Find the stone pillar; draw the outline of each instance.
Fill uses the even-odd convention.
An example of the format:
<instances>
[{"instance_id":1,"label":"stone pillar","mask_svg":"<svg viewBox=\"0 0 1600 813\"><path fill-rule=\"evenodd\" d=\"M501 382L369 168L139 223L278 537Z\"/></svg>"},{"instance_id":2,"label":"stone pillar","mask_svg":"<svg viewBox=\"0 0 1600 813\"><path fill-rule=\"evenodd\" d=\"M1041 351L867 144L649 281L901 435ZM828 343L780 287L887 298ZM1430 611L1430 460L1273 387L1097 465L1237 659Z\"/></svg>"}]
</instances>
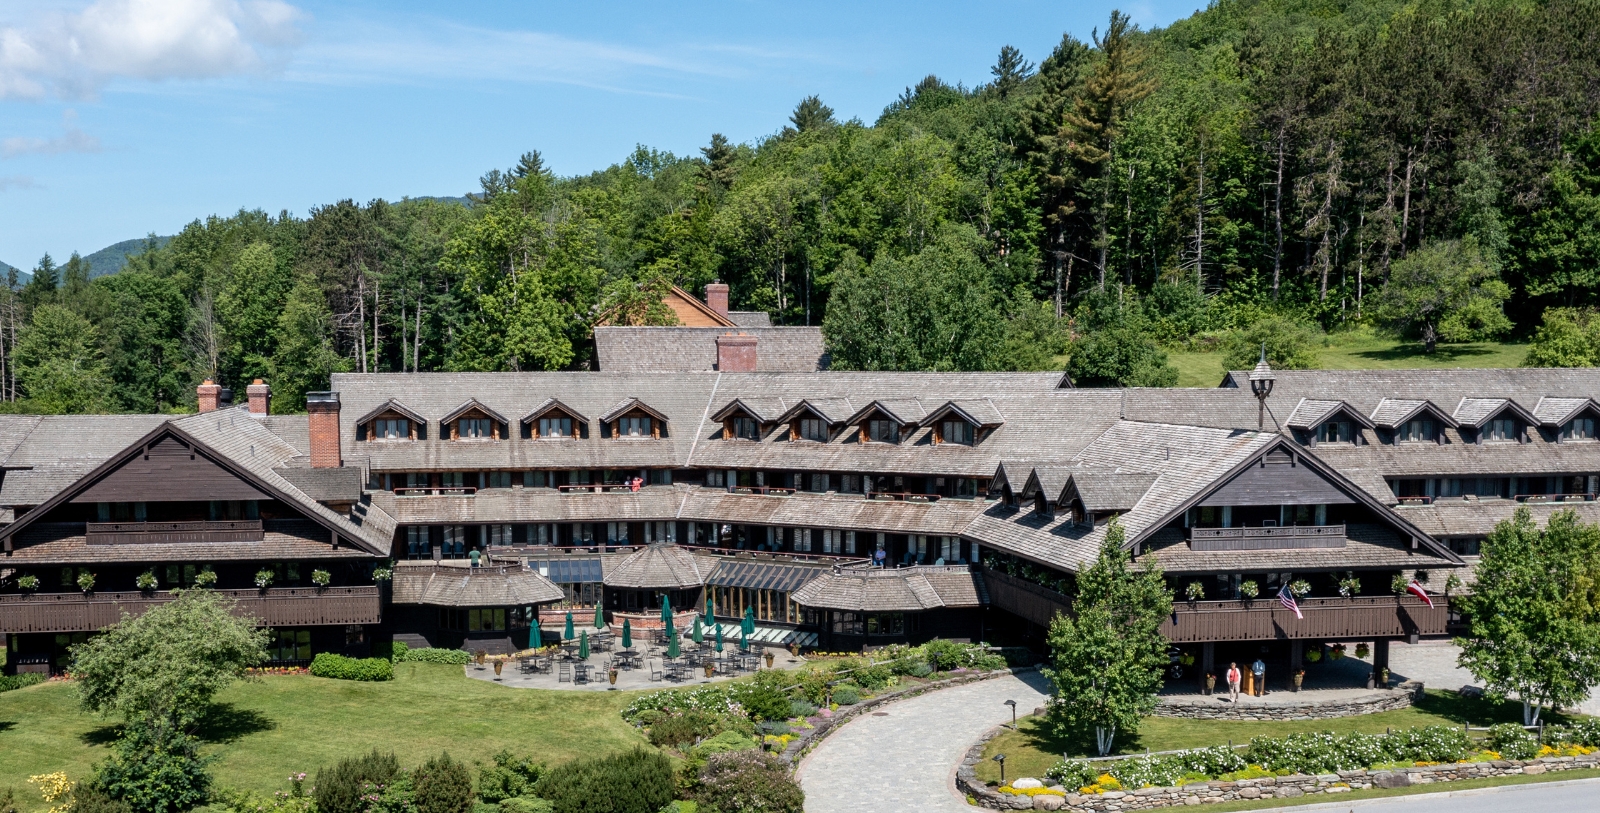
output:
<instances>
[{"instance_id":1,"label":"stone pillar","mask_svg":"<svg viewBox=\"0 0 1600 813\"><path fill-rule=\"evenodd\" d=\"M313 468L338 468L342 466L342 453L340 443L340 401L338 392L307 392L306 397L308 419L310 463Z\"/></svg>"}]
</instances>

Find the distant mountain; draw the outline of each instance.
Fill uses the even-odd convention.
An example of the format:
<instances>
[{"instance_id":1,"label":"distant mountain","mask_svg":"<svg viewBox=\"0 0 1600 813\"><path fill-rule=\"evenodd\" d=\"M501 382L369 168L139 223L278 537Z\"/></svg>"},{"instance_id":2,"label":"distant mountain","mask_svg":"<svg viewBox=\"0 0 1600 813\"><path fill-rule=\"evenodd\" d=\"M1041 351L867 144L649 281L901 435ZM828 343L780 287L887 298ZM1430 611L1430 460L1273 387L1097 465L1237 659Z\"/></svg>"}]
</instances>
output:
<instances>
[{"instance_id":1,"label":"distant mountain","mask_svg":"<svg viewBox=\"0 0 1600 813\"><path fill-rule=\"evenodd\" d=\"M119 242L83 257L90 265L90 277L95 278L118 272L125 266L129 256L141 252L144 246L145 238L138 238ZM173 236L157 236L155 239L157 247L162 247L172 240Z\"/></svg>"},{"instance_id":2,"label":"distant mountain","mask_svg":"<svg viewBox=\"0 0 1600 813\"><path fill-rule=\"evenodd\" d=\"M14 267L0 260L0 278L6 277ZM32 275L25 271L19 270L19 282L26 282Z\"/></svg>"}]
</instances>

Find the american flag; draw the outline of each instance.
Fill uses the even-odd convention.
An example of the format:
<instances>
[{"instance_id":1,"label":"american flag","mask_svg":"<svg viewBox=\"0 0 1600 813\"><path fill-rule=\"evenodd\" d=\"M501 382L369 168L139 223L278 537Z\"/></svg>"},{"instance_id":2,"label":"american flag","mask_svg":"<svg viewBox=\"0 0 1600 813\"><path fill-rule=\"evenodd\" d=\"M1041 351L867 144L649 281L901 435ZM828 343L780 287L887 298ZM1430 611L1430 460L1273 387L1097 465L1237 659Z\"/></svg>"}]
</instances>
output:
<instances>
[{"instance_id":1,"label":"american flag","mask_svg":"<svg viewBox=\"0 0 1600 813\"><path fill-rule=\"evenodd\" d=\"M1421 599L1432 609L1434 605L1424 587L1414 578L1409 583L1406 587L1407 591Z\"/></svg>"},{"instance_id":2,"label":"american flag","mask_svg":"<svg viewBox=\"0 0 1600 813\"><path fill-rule=\"evenodd\" d=\"M1288 609L1293 610L1298 620L1303 620L1303 616L1291 591L1287 583L1281 587L1278 597L1281 604Z\"/></svg>"}]
</instances>

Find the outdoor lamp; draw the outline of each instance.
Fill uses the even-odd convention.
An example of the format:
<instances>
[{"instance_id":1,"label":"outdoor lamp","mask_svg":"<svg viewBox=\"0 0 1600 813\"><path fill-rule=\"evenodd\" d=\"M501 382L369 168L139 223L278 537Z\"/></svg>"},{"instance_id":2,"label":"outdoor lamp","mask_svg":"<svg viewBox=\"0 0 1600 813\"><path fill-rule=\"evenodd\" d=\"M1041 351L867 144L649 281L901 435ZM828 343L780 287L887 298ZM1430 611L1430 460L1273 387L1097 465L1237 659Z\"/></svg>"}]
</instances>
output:
<instances>
[{"instance_id":1,"label":"outdoor lamp","mask_svg":"<svg viewBox=\"0 0 1600 813\"><path fill-rule=\"evenodd\" d=\"M1004 785L1005 779L1005 770L1004 765L1006 757L1003 753L995 755L992 759L999 764L1000 770L1000 777L1002 785Z\"/></svg>"},{"instance_id":2,"label":"outdoor lamp","mask_svg":"<svg viewBox=\"0 0 1600 813\"><path fill-rule=\"evenodd\" d=\"M1260 360L1255 368L1249 373L1248 378L1252 394L1258 399L1258 429L1264 428L1264 411L1265 401L1271 394L1275 381L1275 377L1266 359L1265 344L1261 346Z\"/></svg>"},{"instance_id":3,"label":"outdoor lamp","mask_svg":"<svg viewBox=\"0 0 1600 813\"><path fill-rule=\"evenodd\" d=\"M1003 703L1010 707L1012 716L1012 728L1016 729L1016 708L1017 704L1015 700L1008 700Z\"/></svg>"}]
</instances>

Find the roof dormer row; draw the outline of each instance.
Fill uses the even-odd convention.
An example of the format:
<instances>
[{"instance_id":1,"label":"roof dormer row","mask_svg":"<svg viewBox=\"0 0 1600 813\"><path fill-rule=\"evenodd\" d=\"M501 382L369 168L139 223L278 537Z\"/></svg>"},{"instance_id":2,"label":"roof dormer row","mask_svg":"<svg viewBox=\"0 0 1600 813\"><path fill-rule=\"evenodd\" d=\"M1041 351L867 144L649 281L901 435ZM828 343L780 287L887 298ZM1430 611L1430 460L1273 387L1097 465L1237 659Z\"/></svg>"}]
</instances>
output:
<instances>
[{"instance_id":1,"label":"roof dormer row","mask_svg":"<svg viewBox=\"0 0 1600 813\"><path fill-rule=\"evenodd\" d=\"M1443 428L1456 429L1466 442L1527 442L1529 428L1543 429L1552 441L1595 440L1595 420L1600 417L1600 403L1591 398L1542 397L1531 411L1507 398L1462 398L1452 413L1425 399L1382 398L1372 412L1364 414L1344 400L1300 399L1284 424L1309 446L1321 443L1349 443L1358 445L1370 442L1363 430L1368 430L1381 442L1398 443L1422 441L1443 442Z\"/></svg>"},{"instance_id":2,"label":"roof dormer row","mask_svg":"<svg viewBox=\"0 0 1600 813\"><path fill-rule=\"evenodd\" d=\"M738 398L725 405L711 417L723 426L722 439L759 441L771 435L778 440L826 443L847 435L852 428L859 443L899 444L921 427L930 427L931 443L975 446L1005 421L991 403L985 400L950 400L930 412L914 399L877 399L852 412L845 412L851 406L843 399L807 399L786 408L776 399Z\"/></svg>"},{"instance_id":3,"label":"roof dormer row","mask_svg":"<svg viewBox=\"0 0 1600 813\"><path fill-rule=\"evenodd\" d=\"M381 442L427 440L431 422L396 399L390 399L356 420L356 440ZM455 441L510 440L512 423L505 415L475 399L470 399L438 420L440 439ZM551 440L586 438L590 436L591 422L589 418L554 398L546 400L515 422L523 439ZM660 439L668 436L668 418L637 398L627 398L598 417L598 427L602 437L625 439Z\"/></svg>"}]
</instances>

